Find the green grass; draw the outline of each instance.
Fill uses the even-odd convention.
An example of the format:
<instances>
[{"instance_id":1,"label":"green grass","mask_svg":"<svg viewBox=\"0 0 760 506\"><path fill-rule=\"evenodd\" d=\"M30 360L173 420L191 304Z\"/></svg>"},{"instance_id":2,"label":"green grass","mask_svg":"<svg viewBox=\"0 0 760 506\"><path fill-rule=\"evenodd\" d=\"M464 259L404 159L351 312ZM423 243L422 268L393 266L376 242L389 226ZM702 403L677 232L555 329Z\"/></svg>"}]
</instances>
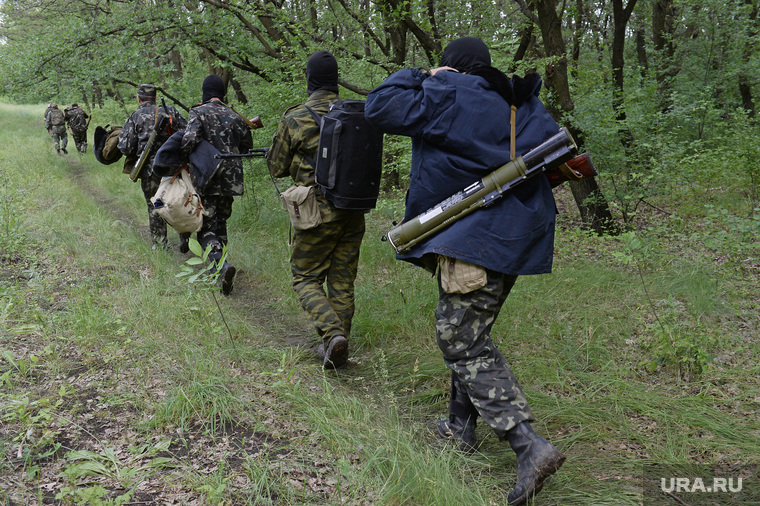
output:
<instances>
[{"instance_id":1,"label":"green grass","mask_svg":"<svg viewBox=\"0 0 760 506\"><path fill-rule=\"evenodd\" d=\"M477 428L481 452L465 457L433 435L433 426L445 414L450 379L435 343L433 313L438 298L434 280L423 270L398 262L382 236L403 213L403 196L385 199L368 215L357 283L357 304L349 368L323 372L314 350L318 342L291 289L287 219L260 160L247 167L247 194L234 205L229 255L240 270L232 297L225 298L175 277L187 256L149 248L146 209L139 187L121 173L120 164L99 165L91 154L56 157L41 122L43 107L1 105L0 142L0 504L112 504L174 500L204 504L504 504L514 481L514 454L483 425ZM741 186L724 181L710 208L696 205L691 194L710 195L695 184L654 204L672 214L641 214L636 232L616 238L597 238L579 230L573 213L559 214L554 274L520 278L493 329L493 337L515 370L538 420L533 425L566 453L568 462L546 485L535 504L643 504L641 475L645 465L704 465L739 470L756 469L760 444L759 325L756 215ZM556 194L565 205L573 200L565 187ZM715 210L730 200L732 215ZM756 478L745 486L760 489Z\"/></svg>"}]
</instances>

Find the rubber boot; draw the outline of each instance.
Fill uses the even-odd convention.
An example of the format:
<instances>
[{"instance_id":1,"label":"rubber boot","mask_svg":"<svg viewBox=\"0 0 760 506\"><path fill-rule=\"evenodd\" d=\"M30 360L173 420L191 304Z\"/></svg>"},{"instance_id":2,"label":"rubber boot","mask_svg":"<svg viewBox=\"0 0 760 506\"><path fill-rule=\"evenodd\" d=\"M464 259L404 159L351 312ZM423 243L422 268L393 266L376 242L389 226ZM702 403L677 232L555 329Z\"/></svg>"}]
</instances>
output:
<instances>
[{"instance_id":1,"label":"rubber boot","mask_svg":"<svg viewBox=\"0 0 760 506\"><path fill-rule=\"evenodd\" d=\"M522 422L506 433L506 438L516 454L517 464L517 476L515 488L508 494L508 504L512 506L524 504L528 498L532 497L542 489L544 481L558 470L564 462L565 456L553 445L542 437L535 433L528 422Z\"/></svg>"},{"instance_id":2,"label":"rubber boot","mask_svg":"<svg viewBox=\"0 0 760 506\"><path fill-rule=\"evenodd\" d=\"M449 407L449 418L442 420L438 423L437 430L439 437L446 439L451 439L458 443L458 449L463 452L470 454L475 452L477 447L477 438L475 432L477 421L478 413L471 401L464 387L456 375L452 371L451 391Z\"/></svg>"},{"instance_id":3,"label":"rubber boot","mask_svg":"<svg viewBox=\"0 0 760 506\"><path fill-rule=\"evenodd\" d=\"M475 432L476 422L476 418L462 418L450 415L448 419L440 420L437 427L438 436L444 439L450 439L458 442L457 450L470 454L476 452L477 442L477 438Z\"/></svg>"}]
</instances>

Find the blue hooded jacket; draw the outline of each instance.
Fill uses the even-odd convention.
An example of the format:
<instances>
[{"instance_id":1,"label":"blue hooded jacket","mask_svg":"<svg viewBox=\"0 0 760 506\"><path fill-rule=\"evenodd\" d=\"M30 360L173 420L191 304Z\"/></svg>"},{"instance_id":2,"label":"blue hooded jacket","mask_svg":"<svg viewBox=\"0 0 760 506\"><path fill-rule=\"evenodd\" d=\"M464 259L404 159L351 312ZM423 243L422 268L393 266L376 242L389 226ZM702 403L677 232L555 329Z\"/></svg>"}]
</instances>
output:
<instances>
[{"instance_id":1,"label":"blue hooded jacket","mask_svg":"<svg viewBox=\"0 0 760 506\"><path fill-rule=\"evenodd\" d=\"M407 194L405 219L411 219L473 183L510 160L510 103L482 76L439 70L433 77L417 69L405 69L395 73L367 96L365 116L376 128L387 133L412 137L413 144L410 186ZM435 271L435 253L462 260L508 275L521 275L549 273L552 265L556 208L549 181L540 174L521 183L491 206L477 210L423 241L396 257ZM542 81L534 73L531 79L509 79L510 94L519 105L516 112L516 154L520 156L559 132L559 127L537 97Z\"/></svg>"}]
</instances>

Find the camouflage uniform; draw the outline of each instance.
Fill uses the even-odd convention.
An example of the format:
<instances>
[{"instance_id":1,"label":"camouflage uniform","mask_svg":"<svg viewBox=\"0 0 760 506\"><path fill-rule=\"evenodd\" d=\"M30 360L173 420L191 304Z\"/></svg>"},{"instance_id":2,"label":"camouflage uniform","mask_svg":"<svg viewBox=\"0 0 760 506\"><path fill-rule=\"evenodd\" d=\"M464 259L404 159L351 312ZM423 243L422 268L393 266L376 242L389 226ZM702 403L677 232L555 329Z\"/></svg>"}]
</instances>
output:
<instances>
[{"instance_id":1,"label":"camouflage uniform","mask_svg":"<svg viewBox=\"0 0 760 506\"><path fill-rule=\"evenodd\" d=\"M444 362L452 372L452 392L450 410L452 414L475 421L479 413L499 437L519 423L533 420L526 398L507 361L491 340L490 331L517 277L487 270L487 282L484 287L466 294L448 293L441 287L439 274L439 301L435 312L437 343L443 354Z\"/></svg>"},{"instance_id":2,"label":"camouflage uniform","mask_svg":"<svg viewBox=\"0 0 760 506\"><path fill-rule=\"evenodd\" d=\"M303 309L308 313L326 349L331 338L338 335L349 337L354 309L354 284L357 272L360 247L365 230L364 212L338 209L324 197L315 182L314 169L310 161L315 158L319 139L319 127L304 105L295 105L285 112L274 136L267 160L270 173L275 177L291 177L296 185L314 186L322 218L322 224L312 229L294 231L295 237L290 261L294 288ZM326 90L318 90L311 94L305 104L321 115L326 114L330 103L338 100L338 93ZM326 281L327 287L326 294L323 286Z\"/></svg>"},{"instance_id":3,"label":"camouflage uniform","mask_svg":"<svg viewBox=\"0 0 760 506\"><path fill-rule=\"evenodd\" d=\"M87 135L88 121L91 116L80 107L74 104L69 108L65 109L65 118L73 138L78 151L81 153L86 153L87 149Z\"/></svg>"},{"instance_id":4,"label":"camouflage uniform","mask_svg":"<svg viewBox=\"0 0 760 506\"><path fill-rule=\"evenodd\" d=\"M59 110L56 104L51 104L45 116L45 125L48 132L51 136L54 142L54 146L59 155L62 150L65 154L68 140L65 124L65 116L63 112Z\"/></svg>"},{"instance_id":5,"label":"camouflage uniform","mask_svg":"<svg viewBox=\"0 0 760 506\"><path fill-rule=\"evenodd\" d=\"M191 108L187 127L181 142L181 155L186 161L198 143L205 139L222 153L246 153L253 147L251 132L240 115L218 100L211 100ZM209 214L204 216L202 228L197 234L199 242L204 249L210 244L212 248L211 259L217 261L222 257L223 247L228 243L227 222L231 215L234 197L242 195L244 191L243 172L243 164L240 158L221 159L217 172L202 190L203 207Z\"/></svg>"},{"instance_id":6,"label":"camouflage uniform","mask_svg":"<svg viewBox=\"0 0 760 506\"><path fill-rule=\"evenodd\" d=\"M174 131L182 129L186 126L186 121L175 108L167 105L165 113L163 106L159 106L159 114L169 114L170 122L164 122L164 128L158 133L151 153L139 175L141 186L148 209L151 238L155 245L166 246L167 242L167 232L166 223L159 215L154 212L153 205L150 200L155 194L159 186L161 178L152 172L152 164L155 153ZM126 122L119 136L118 148L125 156L138 158L144 149L156 123L156 106L155 99L141 102L142 103Z\"/></svg>"}]
</instances>

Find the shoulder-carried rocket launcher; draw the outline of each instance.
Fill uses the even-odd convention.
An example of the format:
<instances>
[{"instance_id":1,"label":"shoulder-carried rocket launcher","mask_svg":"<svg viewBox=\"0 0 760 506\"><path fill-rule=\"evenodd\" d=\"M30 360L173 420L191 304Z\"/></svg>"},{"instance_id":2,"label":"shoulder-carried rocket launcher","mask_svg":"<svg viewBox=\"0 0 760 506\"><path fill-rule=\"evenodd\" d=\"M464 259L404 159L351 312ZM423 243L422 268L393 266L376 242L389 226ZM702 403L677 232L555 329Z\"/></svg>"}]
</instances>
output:
<instances>
[{"instance_id":1,"label":"shoulder-carried rocket launcher","mask_svg":"<svg viewBox=\"0 0 760 506\"><path fill-rule=\"evenodd\" d=\"M563 166L561 180L576 179L597 174L586 153L577 157L582 166L570 167L564 164L574 158L577 148L572 136L562 127L559 132L543 143L524 154L508 162L471 185L448 198L421 214L392 228L383 238L393 246L397 253L406 252L421 241L434 234L477 209L491 205L505 193L527 179Z\"/></svg>"}]
</instances>

